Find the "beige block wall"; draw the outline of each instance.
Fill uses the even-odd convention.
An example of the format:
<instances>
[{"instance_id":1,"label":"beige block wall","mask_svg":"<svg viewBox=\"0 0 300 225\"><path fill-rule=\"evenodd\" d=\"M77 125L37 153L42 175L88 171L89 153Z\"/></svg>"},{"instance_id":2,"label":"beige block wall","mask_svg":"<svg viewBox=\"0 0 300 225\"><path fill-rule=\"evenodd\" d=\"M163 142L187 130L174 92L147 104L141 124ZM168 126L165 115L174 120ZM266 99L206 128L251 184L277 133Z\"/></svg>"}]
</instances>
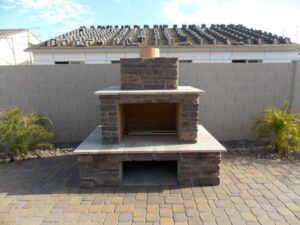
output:
<instances>
[{"instance_id":1,"label":"beige block wall","mask_svg":"<svg viewBox=\"0 0 300 225\"><path fill-rule=\"evenodd\" d=\"M300 61L298 61L295 65L294 72L295 70L294 75L293 91L292 100L292 108L293 108L295 112L300 112Z\"/></svg>"},{"instance_id":2,"label":"beige block wall","mask_svg":"<svg viewBox=\"0 0 300 225\"><path fill-rule=\"evenodd\" d=\"M214 135L220 140L243 139L249 139L253 138L252 124L255 117L265 106L281 106L283 101L293 99L293 105L299 112L300 90L299 82L300 78L299 63L282 64L189 64L181 63L180 68L180 85L189 85L201 88L207 92L200 97L200 122ZM19 107L26 111L35 111L48 116L52 119L57 136L56 141L61 142L78 142L83 140L88 134L100 122L99 102L93 92L102 88L120 84L120 66L116 64L99 64L97 65L62 65L6 66L0 67L0 108Z\"/></svg>"},{"instance_id":3,"label":"beige block wall","mask_svg":"<svg viewBox=\"0 0 300 225\"><path fill-rule=\"evenodd\" d=\"M204 65L200 64L180 64L180 78L179 83L182 85L191 85L203 89L207 92L200 97L200 122L214 135L220 140L243 139L253 139L253 128L254 119L261 111L264 107L273 106L280 107L285 100L290 100L292 89L292 82L294 70L294 64L208 64Z\"/></svg>"},{"instance_id":4,"label":"beige block wall","mask_svg":"<svg viewBox=\"0 0 300 225\"><path fill-rule=\"evenodd\" d=\"M94 91L113 85L119 85L120 78L118 65L110 65L52 65L30 66L10 66L0 67L0 108L19 107L26 111L36 111L42 114L50 117L54 125L54 129L57 134L57 141L62 142L72 142L81 141L92 130L96 127L100 120L99 113L99 102L96 96L93 95Z\"/></svg>"}]
</instances>

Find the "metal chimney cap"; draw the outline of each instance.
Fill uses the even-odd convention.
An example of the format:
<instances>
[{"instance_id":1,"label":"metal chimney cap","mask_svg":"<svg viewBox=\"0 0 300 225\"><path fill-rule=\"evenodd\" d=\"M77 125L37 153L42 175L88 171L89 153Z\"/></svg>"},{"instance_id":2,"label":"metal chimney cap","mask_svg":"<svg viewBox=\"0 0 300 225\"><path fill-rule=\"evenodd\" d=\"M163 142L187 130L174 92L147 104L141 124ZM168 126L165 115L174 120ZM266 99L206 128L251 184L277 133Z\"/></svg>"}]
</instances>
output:
<instances>
[{"instance_id":1,"label":"metal chimney cap","mask_svg":"<svg viewBox=\"0 0 300 225\"><path fill-rule=\"evenodd\" d=\"M160 49L158 48L153 48L143 47L141 48L140 49L140 57L147 58L155 58L160 57Z\"/></svg>"}]
</instances>

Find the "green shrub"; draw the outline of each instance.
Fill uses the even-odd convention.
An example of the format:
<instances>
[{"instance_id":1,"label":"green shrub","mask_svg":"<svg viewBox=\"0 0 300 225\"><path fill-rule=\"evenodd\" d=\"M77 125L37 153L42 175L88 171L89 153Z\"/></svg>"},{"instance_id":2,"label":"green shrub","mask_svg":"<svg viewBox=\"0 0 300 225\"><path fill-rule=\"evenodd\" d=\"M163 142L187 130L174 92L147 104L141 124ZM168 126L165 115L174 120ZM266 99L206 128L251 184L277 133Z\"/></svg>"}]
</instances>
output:
<instances>
[{"instance_id":1,"label":"green shrub","mask_svg":"<svg viewBox=\"0 0 300 225\"><path fill-rule=\"evenodd\" d=\"M292 150L300 152L300 123L299 119L300 115L299 113L292 113L290 109L289 104L285 104L282 109L274 108L269 108L264 110L261 114L256 120L255 125L256 135L259 140L262 139L267 138L271 139L275 147L275 151L283 153L287 156L289 156Z\"/></svg>"},{"instance_id":2,"label":"green shrub","mask_svg":"<svg viewBox=\"0 0 300 225\"><path fill-rule=\"evenodd\" d=\"M30 151L36 150L38 148L48 148L52 146L50 142L54 138L54 133L47 128L46 125L47 123L52 125L52 122L46 117L41 116L37 113L33 112L26 114L20 111L20 109L12 109L1 112L0 119L0 150L11 157L11 158L20 156L25 155Z\"/></svg>"}]
</instances>

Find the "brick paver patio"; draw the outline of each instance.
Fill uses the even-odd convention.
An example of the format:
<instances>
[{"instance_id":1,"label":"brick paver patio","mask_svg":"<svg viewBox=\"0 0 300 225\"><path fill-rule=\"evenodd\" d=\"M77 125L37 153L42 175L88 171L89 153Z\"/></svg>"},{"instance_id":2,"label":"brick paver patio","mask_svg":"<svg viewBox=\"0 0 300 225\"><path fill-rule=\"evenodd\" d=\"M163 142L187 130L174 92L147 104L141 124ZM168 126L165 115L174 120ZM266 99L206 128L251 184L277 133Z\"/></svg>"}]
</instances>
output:
<instances>
[{"instance_id":1,"label":"brick paver patio","mask_svg":"<svg viewBox=\"0 0 300 225\"><path fill-rule=\"evenodd\" d=\"M232 157L225 155L221 167L221 185L213 187L125 187L113 188L99 188L91 190L78 189L76 160L75 156L65 156L17 162L6 165L0 165L0 224L26 224L30 225L41 224L106 224L110 225L117 224L123 225L154 224L167 225L171 224L182 225L220 224L224 225L229 224L264 224L268 225L275 224L300 224L300 162L280 162L264 159Z\"/></svg>"}]
</instances>

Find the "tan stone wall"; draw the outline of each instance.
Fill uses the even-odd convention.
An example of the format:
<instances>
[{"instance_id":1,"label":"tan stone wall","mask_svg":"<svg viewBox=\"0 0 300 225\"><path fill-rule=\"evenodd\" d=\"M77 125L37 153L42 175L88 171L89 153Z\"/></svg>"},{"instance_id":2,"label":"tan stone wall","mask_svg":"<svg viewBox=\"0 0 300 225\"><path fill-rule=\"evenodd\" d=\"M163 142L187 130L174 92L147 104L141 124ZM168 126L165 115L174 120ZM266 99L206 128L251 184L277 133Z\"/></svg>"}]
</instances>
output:
<instances>
[{"instance_id":1,"label":"tan stone wall","mask_svg":"<svg viewBox=\"0 0 300 225\"><path fill-rule=\"evenodd\" d=\"M299 63L261 64L191 64L181 63L179 67L179 85L189 85L201 88L207 92L200 97L200 122L214 135L220 140L241 139L248 139L253 137L252 126L254 117L261 111L264 106L281 106L284 100L292 100L294 109L300 111L300 69ZM100 122L99 101L93 92L102 88L114 85L120 85L120 66L115 64L109 65L54 65L32 66L6 66L0 67L0 108L7 108L17 106L27 111L36 111L48 116L52 119L57 136L57 141L68 142L82 141L87 135Z\"/></svg>"}]
</instances>

